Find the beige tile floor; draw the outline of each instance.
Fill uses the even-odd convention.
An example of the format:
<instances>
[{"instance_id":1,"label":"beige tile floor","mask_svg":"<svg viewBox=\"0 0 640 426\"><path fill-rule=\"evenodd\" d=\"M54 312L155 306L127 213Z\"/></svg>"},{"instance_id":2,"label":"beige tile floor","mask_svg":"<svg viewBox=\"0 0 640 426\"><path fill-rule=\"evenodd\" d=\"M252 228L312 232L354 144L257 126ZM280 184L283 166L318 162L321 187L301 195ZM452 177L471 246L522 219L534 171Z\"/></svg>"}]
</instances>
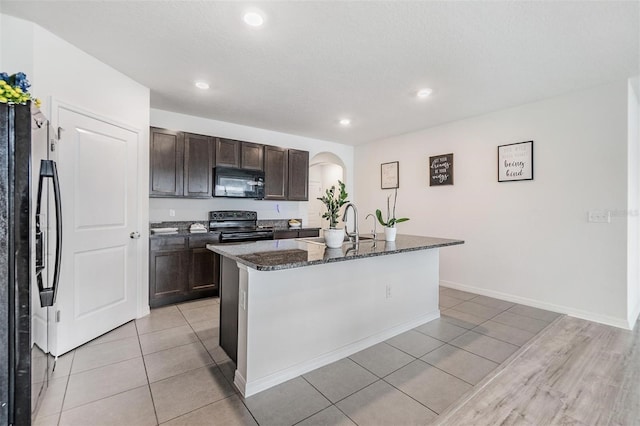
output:
<instances>
[{"instance_id":1,"label":"beige tile floor","mask_svg":"<svg viewBox=\"0 0 640 426\"><path fill-rule=\"evenodd\" d=\"M218 345L219 301L215 297L152 310L149 316L126 324L59 358L54 371L47 396L38 412L37 425L279 425L386 425L429 424L556 318L558 314L456 290L440 288L441 318L421 326L360 352L246 399L240 396L232 383L235 366Z\"/></svg>"}]
</instances>

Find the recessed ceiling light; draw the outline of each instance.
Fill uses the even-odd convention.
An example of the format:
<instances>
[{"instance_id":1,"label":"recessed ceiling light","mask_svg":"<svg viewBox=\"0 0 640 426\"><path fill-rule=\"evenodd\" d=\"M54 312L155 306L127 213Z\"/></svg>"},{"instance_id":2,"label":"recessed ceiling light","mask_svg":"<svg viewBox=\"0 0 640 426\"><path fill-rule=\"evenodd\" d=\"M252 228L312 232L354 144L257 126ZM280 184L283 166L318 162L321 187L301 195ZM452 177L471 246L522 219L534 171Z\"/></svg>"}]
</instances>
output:
<instances>
[{"instance_id":1,"label":"recessed ceiling light","mask_svg":"<svg viewBox=\"0 0 640 426\"><path fill-rule=\"evenodd\" d=\"M432 89L428 88L426 88L419 90L417 93L417 97L420 98L426 98L430 96L432 92Z\"/></svg>"},{"instance_id":2,"label":"recessed ceiling light","mask_svg":"<svg viewBox=\"0 0 640 426\"><path fill-rule=\"evenodd\" d=\"M345 126L349 126L351 124L351 120L347 118L346 118L339 120L340 125Z\"/></svg>"},{"instance_id":3,"label":"recessed ceiling light","mask_svg":"<svg viewBox=\"0 0 640 426\"><path fill-rule=\"evenodd\" d=\"M195 84L196 87L200 89L205 90L210 88L210 85L207 83L203 81L196 81Z\"/></svg>"},{"instance_id":4,"label":"recessed ceiling light","mask_svg":"<svg viewBox=\"0 0 640 426\"><path fill-rule=\"evenodd\" d=\"M264 20L263 16L256 12L249 12L244 15L243 19L246 24L253 27L259 27L263 25L264 21Z\"/></svg>"}]
</instances>

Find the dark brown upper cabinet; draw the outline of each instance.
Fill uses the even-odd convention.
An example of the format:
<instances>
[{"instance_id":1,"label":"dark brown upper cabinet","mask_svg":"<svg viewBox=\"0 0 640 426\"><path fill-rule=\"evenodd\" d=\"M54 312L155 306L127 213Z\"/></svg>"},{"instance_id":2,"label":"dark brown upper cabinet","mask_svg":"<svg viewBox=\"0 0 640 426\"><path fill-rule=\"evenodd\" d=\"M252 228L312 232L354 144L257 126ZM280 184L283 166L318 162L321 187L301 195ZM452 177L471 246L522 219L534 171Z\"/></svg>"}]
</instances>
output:
<instances>
[{"instance_id":1,"label":"dark brown upper cabinet","mask_svg":"<svg viewBox=\"0 0 640 426\"><path fill-rule=\"evenodd\" d=\"M309 153L305 151L222 138L150 127L150 197L212 198L213 170L216 166L232 167L253 170L263 170L265 174L265 199L274 200L308 201Z\"/></svg>"},{"instance_id":2,"label":"dark brown upper cabinet","mask_svg":"<svg viewBox=\"0 0 640 426\"><path fill-rule=\"evenodd\" d=\"M198 198L211 198L212 194L212 171L214 163L214 138L208 136L186 133L184 136L184 189L183 194L185 197Z\"/></svg>"},{"instance_id":3,"label":"dark brown upper cabinet","mask_svg":"<svg viewBox=\"0 0 640 426\"><path fill-rule=\"evenodd\" d=\"M171 197L182 196L183 190L184 150L184 133L158 128L150 128L150 195L156 197Z\"/></svg>"},{"instance_id":4,"label":"dark brown upper cabinet","mask_svg":"<svg viewBox=\"0 0 640 426\"><path fill-rule=\"evenodd\" d=\"M243 169L260 170L264 170L263 159L264 145L247 142L241 142L241 156L240 167Z\"/></svg>"},{"instance_id":5,"label":"dark brown upper cabinet","mask_svg":"<svg viewBox=\"0 0 640 426\"><path fill-rule=\"evenodd\" d=\"M240 141L221 138L218 138L216 144L215 156L216 162L215 161L216 166L222 166L238 168L240 167L240 149L241 143Z\"/></svg>"},{"instance_id":6,"label":"dark brown upper cabinet","mask_svg":"<svg viewBox=\"0 0 640 426\"><path fill-rule=\"evenodd\" d=\"M265 187L265 199L276 200L286 200L288 187L288 149L266 145L264 149Z\"/></svg>"},{"instance_id":7,"label":"dark brown upper cabinet","mask_svg":"<svg viewBox=\"0 0 640 426\"><path fill-rule=\"evenodd\" d=\"M309 152L300 150L288 149L288 192L287 199L294 201L308 201L309 175Z\"/></svg>"}]
</instances>

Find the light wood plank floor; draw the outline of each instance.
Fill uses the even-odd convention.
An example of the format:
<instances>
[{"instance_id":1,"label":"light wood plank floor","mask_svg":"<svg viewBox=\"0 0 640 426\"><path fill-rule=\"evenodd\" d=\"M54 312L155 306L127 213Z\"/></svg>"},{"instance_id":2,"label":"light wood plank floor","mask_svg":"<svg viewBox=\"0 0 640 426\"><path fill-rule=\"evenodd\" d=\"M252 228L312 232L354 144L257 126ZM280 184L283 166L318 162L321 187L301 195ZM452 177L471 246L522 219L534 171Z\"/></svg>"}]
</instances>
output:
<instances>
[{"instance_id":1,"label":"light wood plank floor","mask_svg":"<svg viewBox=\"0 0 640 426\"><path fill-rule=\"evenodd\" d=\"M636 324L633 332L565 316L558 319L507 365L460 403L441 415L437 423L443 425L621 425L627 426L640 425L640 323Z\"/></svg>"}]
</instances>

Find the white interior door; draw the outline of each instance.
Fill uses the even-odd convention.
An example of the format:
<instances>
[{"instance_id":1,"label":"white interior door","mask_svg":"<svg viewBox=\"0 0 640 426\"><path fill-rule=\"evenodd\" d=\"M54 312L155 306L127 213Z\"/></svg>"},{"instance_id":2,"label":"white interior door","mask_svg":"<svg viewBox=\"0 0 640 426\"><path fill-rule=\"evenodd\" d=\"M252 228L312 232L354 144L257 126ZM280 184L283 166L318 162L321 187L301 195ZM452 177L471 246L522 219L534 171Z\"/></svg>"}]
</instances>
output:
<instances>
[{"instance_id":1,"label":"white interior door","mask_svg":"<svg viewBox=\"0 0 640 426\"><path fill-rule=\"evenodd\" d=\"M58 110L58 124L62 129L58 146L58 169L61 189L63 228L62 266L56 308L60 315L56 328L56 356L66 352L136 317L137 301L137 245L141 240L131 238L130 234L137 231L137 195L138 133L117 125L73 111L60 106Z\"/></svg>"}]
</instances>

